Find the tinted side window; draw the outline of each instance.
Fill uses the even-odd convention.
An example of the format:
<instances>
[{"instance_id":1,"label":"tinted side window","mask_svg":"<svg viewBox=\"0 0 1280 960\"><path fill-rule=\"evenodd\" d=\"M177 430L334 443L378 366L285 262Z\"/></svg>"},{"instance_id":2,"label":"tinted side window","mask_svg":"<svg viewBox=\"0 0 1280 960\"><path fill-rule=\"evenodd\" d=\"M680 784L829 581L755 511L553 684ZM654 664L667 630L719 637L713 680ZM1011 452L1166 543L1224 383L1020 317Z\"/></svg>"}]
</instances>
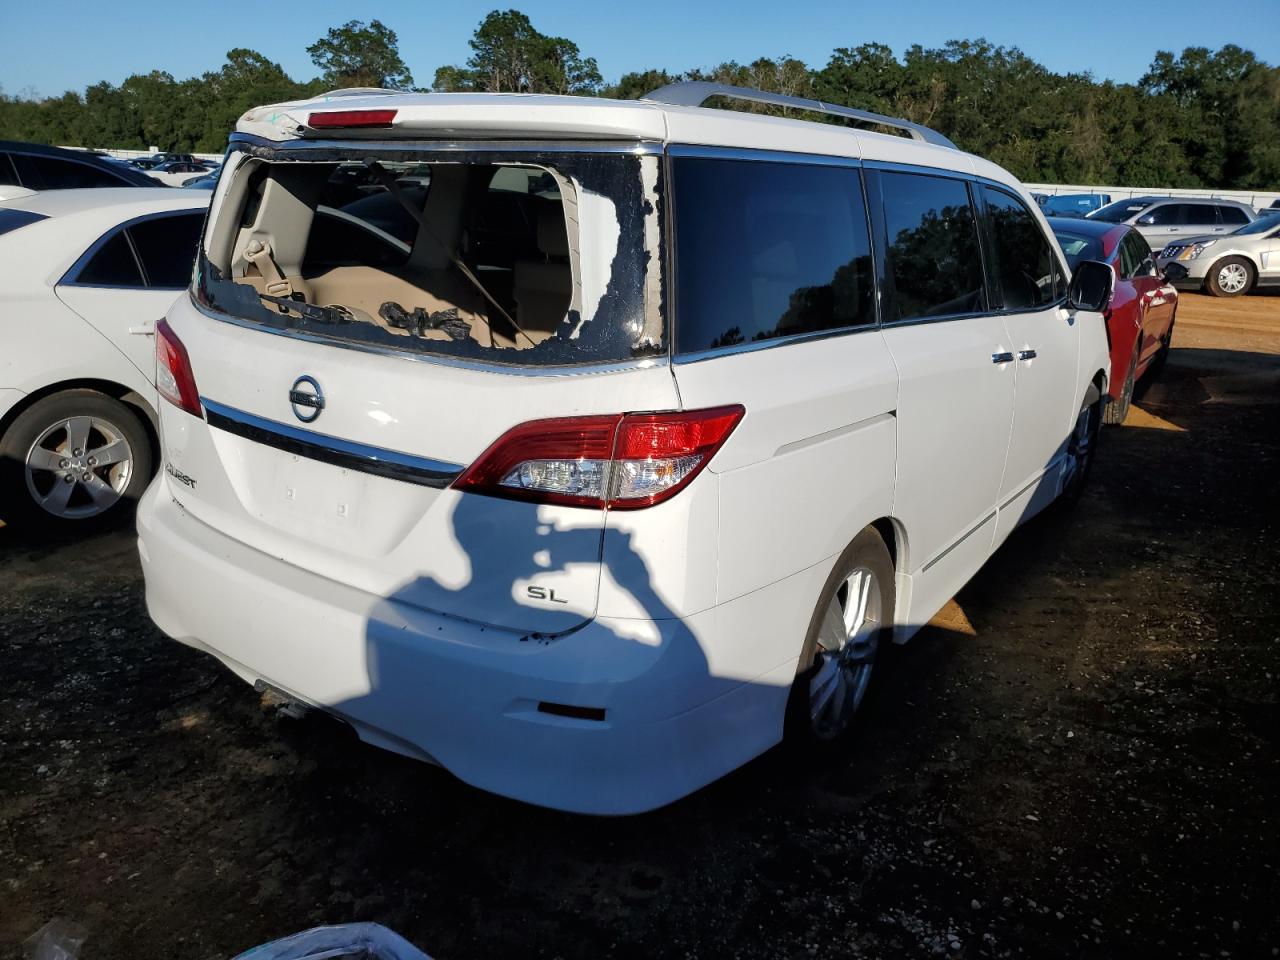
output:
<instances>
[{"instance_id":1,"label":"tinted side window","mask_svg":"<svg viewBox=\"0 0 1280 960\"><path fill-rule=\"evenodd\" d=\"M886 321L923 317L980 312L986 309L981 256L976 223L965 182L938 177L901 173L881 173L880 178L886 226L886 280L892 293L883 314Z\"/></svg>"},{"instance_id":2,"label":"tinted side window","mask_svg":"<svg viewBox=\"0 0 1280 960\"><path fill-rule=\"evenodd\" d=\"M76 283L92 285L143 287L143 282L137 262L123 230L119 230L106 242L82 269L75 279Z\"/></svg>"},{"instance_id":3,"label":"tinted side window","mask_svg":"<svg viewBox=\"0 0 1280 960\"><path fill-rule=\"evenodd\" d=\"M1190 225L1213 225L1217 223L1216 207L1206 204L1183 204L1184 214L1181 222Z\"/></svg>"},{"instance_id":4,"label":"tinted side window","mask_svg":"<svg viewBox=\"0 0 1280 960\"><path fill-rule=\"evenodd\" d=\"M679 158L675 160L674 188L678 325L675 344L681 353L874 322L870 244L858 171L836 167L750 161Z\"/></svg>"},{"instance_id":5,"label":"tinted side window","mask_svg":"<svg viewBox=\"0 0 1280 960\"><path fill-rule=\"evenodd\" d=\"M1250 222L1244 211L1236 207L1219 206L1217 209L1220 219L1223 224L1239 225Z\"/></svg>"},{"instance_id":6,"label":"tinted side window","mask_svg":"<svg viewBox=\"0 0 1280 960\"><path fill-rule=\"evenodd\" d=\"M145 270L149 286L179 289L189 285L203 221L203 214L183 214L152 219L132 225L129 230Z\"/></svg>"},{"instance_id":7,"label":"tinted side window","mask_svg":"<svg viewBox=\"0 0 1280 960\"><path fill-rule=\"evenodd\" d=\"M1133 231L1128 234L1126 238L1131 247L1135 265L1135 272L1140 272L1149 260L1154 261L1152 251L1145 239L1140 233Z\"/></svg>"},{"instance_id":8,"label":"tinted side window","mask_svg":"<svg viewBox=\"0 0 1280 960\"><path fill-rule=\"evenodd\" d=\"M55 158L30 156L25 158L36 179L43 185L39 189L67 189L89 187L118 187L126 184L123 180L110 173L82 163ZM24 185L31 186L26 184L27 174L23 173Z\"/></svg>"},{"instance_id":9,"label":"tinted side window","mask_svg":"<svg viewBox=\"0 0 1280 960\"><path fill-rule=\"evenodd\" d=\"M1121 279L1129 279L1133 277L1139 261L1135 259L1135 248L1132 242L1132 234L1126 234L1120 241L1118 252L1118 261L1119 275Z\"/></svg>"},{"instance_id":10,"label":"tinted side window","mask_svg":"<svg viewBox=\"0 0 1280 960\"><path fill-rule=\"evenodd\" d=\"M1187 222L1182 215L1184 205L1178 204L1163 204L1152 209L1149 214L1152 225L1174 225Z\"/></svg>"},{"instance_id":11,"label":"tinted side window","mask_svg":"<svg viewBox=\"0 0 1280 960\"><path fill-rule=\"evenodd\" d=\"M992 238L992 257L996 284L1001 292L1003 306L1007 309L1037 308L1051 303L1054 298L1053 263L1050 246L1032 215L1020 201L1010 194L983 186Z\"/></svg>"},{"instance_id":12,"label":"tinted side window","mask_svg":"<svg viewBox=\"0 0 1280 960\"><path fill-rule=\"evenodd\" d=\"M21 185L19 178L11 160L10 155L6 153L0 153L0 185Z\"/></svg>"}]
</instances>

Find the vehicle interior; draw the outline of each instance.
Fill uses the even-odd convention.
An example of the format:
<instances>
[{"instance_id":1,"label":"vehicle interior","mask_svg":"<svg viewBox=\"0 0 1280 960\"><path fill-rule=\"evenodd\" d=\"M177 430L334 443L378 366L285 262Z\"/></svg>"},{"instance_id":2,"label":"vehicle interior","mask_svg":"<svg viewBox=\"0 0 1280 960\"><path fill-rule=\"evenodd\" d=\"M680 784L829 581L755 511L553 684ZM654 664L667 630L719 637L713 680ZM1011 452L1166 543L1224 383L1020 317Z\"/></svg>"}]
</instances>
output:
<instances>
[{"instance_id":1,"label":"vehicle interior","mask_svg":"<svg viewBox=\"0 0 1280 960\"><path fill-rule=\"evenodd\" d=\"M210 237L210 258L228 278L253 288L267 307L332 324L367 323L401 337L434 340L471 340L483 346L529 349L553 335L575 304L578 249L575 187L566 176L534 165L447 162L279 163L252 161L246 165L240 218L223 217L218 228L227 235ZM218 264L215 249L226 252L225 264Z\"/></svg>"}]
</instances>

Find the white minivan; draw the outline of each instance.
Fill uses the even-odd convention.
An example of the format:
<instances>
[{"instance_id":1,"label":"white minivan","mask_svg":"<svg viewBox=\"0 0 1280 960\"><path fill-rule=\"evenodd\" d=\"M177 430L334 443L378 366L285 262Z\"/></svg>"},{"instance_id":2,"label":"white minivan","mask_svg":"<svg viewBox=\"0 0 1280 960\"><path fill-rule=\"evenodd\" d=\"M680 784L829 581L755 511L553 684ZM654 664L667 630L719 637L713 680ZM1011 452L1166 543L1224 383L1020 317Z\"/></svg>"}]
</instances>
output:
<instances>
[{"instance_id":1,"label":"white minivan","mask_svg":"<svg viewBox=\"0 0 1280 960\"><path fill-rule=\"evenodd\" d=\"M344 718L367 742L435 763L482 789L550 807L605 815L646 811L685 796L793 734L803 741L837 741L856 715L883 642L907 640L970 578L1014 527L1061 495L1076 496L1090 466L1109 368L1102 311L1112 291L1110 268L1084 263L1073 278L1036 205L1009 173L906 121L721 85L683 82L636 102L528 95L350 92L252 110L239 120L214 197L192 286L157 330L163 468L137 515L150 614L168 636L212 654L257 688ZM702 107L710 97L846 116L863 128Z\"/></svg>"}]
</instances>

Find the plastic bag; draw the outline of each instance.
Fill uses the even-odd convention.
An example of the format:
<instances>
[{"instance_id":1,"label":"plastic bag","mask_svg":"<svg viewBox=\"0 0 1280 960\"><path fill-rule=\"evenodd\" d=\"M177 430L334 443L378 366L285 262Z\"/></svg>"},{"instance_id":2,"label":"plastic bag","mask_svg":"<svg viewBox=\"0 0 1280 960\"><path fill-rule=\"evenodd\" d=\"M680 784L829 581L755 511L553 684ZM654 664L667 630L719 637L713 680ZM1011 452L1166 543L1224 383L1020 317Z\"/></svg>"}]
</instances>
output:
<instances>
[{"instance_id":1,"label":"plastic bag","mask_svg":"<svg viewBox=\"0 0 1280 960\"><path fill-rule=\"evenodd\" d=\"M56 918L43 926L23 943L23 955L26 960L76 960L82 945L87 936L87 931L83 925L65 918Z\"/></svg>"},{"instance_id":2,"label":"plastic bag","mask_svg":"<svg viewBox=\"0 0 1280 960\"><path fill-rule=\"evenodd\" d=\"M318 927L255 947L237 956L234 960L430 960L432 959L394 932L376 923L353 923Z\"/></svg>"}]
</instances>

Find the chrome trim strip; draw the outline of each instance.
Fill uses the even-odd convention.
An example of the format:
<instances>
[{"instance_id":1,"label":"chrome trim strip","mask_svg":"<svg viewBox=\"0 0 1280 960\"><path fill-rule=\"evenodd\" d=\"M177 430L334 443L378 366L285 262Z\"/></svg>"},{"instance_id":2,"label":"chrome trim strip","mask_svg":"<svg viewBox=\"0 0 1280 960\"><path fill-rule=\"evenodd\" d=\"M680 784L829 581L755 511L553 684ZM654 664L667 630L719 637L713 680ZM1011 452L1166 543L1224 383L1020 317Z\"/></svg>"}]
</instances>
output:
<instances>
[{"instance_id":1,"label":"chrome trim strip","mask_svg":"<svg viewBox=\"0 0 1280 960\"><path fill-rule=\"evenodd\" d=\"M864 163L860 158L786 151L680 143L672 143L667 148L670 156L678 158L725 159L847 167L859 168Z\"/></svg>"},{"instance_id":2,"label":"chrome trim strip","mask_svg":"<svg viewBox=\"0 0 1280 960\"><path fill-rule=\"evenodd\" d=\"M921 573L926 572L942 560L967 540L971 536L990 522L997 516L997 511L994 510L962 536L923 566Z\"/></svg>"},{"instance_id":3,"label":"chrome trim strip","mask_svg":"<svg viewBox=\"0 0 1280 960\"><path fill-rule=\"evenodd\" d=\"M210 426L255 442L311 459L366 473L438 489L446 487L463 471L461 465L430 459L321 434L257 416L201 397Z\"/></svg>"},{"instance_id":4,"label":"chrome trim strip","mask_svg":"<svg viewBox=\"0 0 1280 960\"><path fill-rule=\"evenodd\" d=\"M733 354L754 352L784 346L828 339L879 330L878 325L873 322L858 325L764 340L748 342L675 355L672 362L678 366Z\"/></svg>"},{"instance_id":5,"label":"chrome trim strip","mask_svg":"<svg viewBox=\"0 0 1280 960\"><path fill-rule=\"evenodd\" d=\"M842 436L847 435L878 424L896 419L896 410L891 410L829 430L819 434L784 444L775 451L774 456L776 457Z\"/></svg>"},{"instance_id":6,"label":"chrome trim strip","mask_svg":"<svg viewBox=\"0 0 1280 960\"><path fill-rule=\"evenodd\" d=\"M638 359L577 365L536 366L489 363L437 354L395 349L376 344L337 339L295 330L278 329L231 314L216 311L199 303L192 291L188 290L190 304L195 310L208 319L250 330L344 350L349 350L488 373L518 377L559 377L607 375L670 365L666 353Z\"/></svg>"},{"instance_id":7,"label":"chrome trim strip","mask_svg":"<svg viewBox=\"0 0 1280 960\"><path fill-rule=\"evenodd\" d=\"M233 133L229 139L229 150L236 150L240 144L281 153L332 150L356 152L452 152L471 151L480 152L561 153L574 152L621 153L641 155L659 155L664 151L661 142L645 140L581 140L487 139L465 140L410 139L382 140L353 138L347 139L305 139L273 140L253 134Z\"/></svg>"}]
</instances>

